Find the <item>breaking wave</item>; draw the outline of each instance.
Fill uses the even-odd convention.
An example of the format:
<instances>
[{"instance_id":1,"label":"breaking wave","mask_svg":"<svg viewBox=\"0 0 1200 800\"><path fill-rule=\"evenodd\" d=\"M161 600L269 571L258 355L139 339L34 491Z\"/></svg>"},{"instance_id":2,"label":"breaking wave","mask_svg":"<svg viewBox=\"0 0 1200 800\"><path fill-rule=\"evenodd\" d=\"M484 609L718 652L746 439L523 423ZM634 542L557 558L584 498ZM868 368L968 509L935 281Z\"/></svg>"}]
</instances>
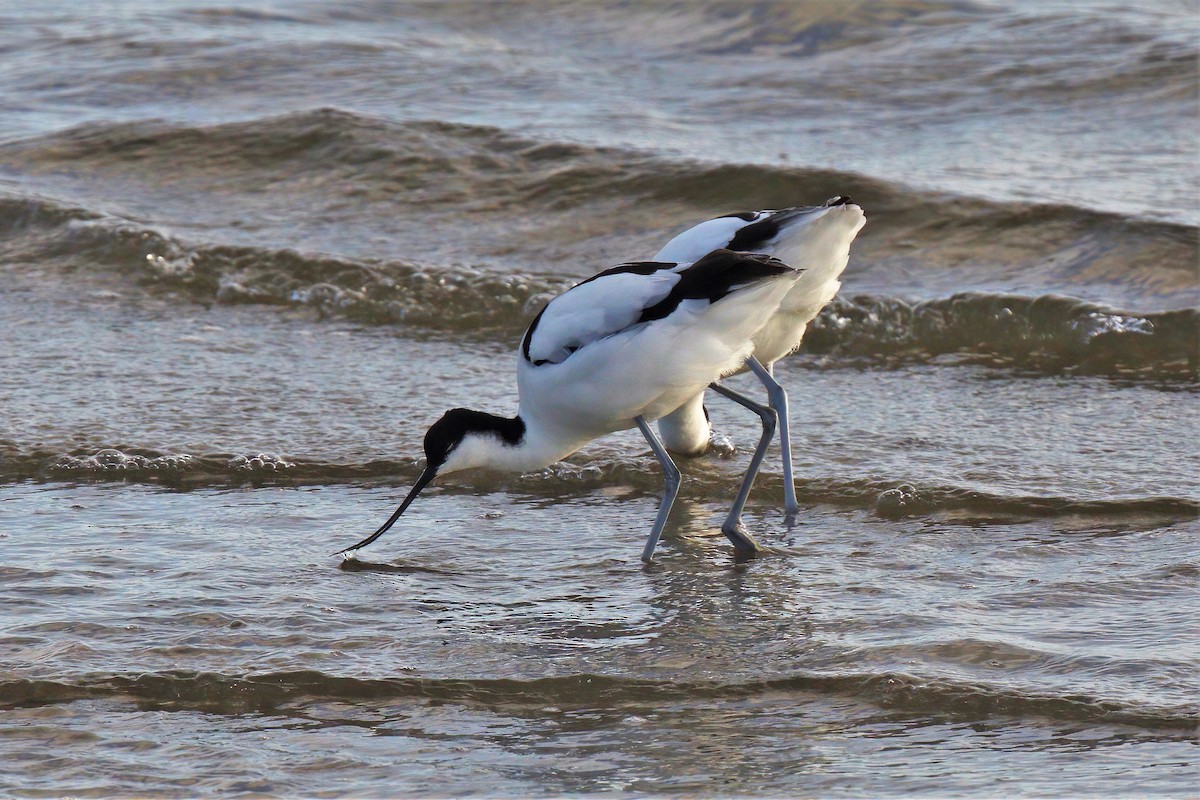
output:
<instances>
[{"instance_id":1,"label":"breaking wave","mask_svg":"<svg viewBox=\"0 0 1200 800\"><path fill-rule=\"evenodd\" d=\"M556 273L506 272L471 266L450 267L401 261L369 260L250 246L187 244L172 236L98 213L42 199L0 199L0 229L8 234L0 252L15 261L38 260L112 271L152 292L169 293L195 303L256 304L312 309L319 316L429 330L450 330L516 339L543 302L578 281L578 276ZM1139 378L1196 381L1200 364L1200 312L1193 308L1145 313L1128 311L1058 294L1030 295L973 291L917 302L894 297L863 295L837 298L810 327L801 351L864 363L918 362L958 354L978 362L1056 374L1095 374Z\"/></svg>"},{"instance_id":2,"label":"breaking wave","mask_svg":"<svg viewBox=\"0 0 1200 800\"><path fill-rule=\"evenodd\" d=\"M267 191L311 196L313 205L336 217L349 209L433 231L439 245L465 227L488 226L503 243L496 252L514 253L583 277L612 264L598 263L595 253L612 251L612 263L654 252L669 232L716 212L786 206L848 193L867 209L870 224L855 246L856 262L887 270L981 271L1014 283L1043 272L1061 287L1107 284L1124 286L1159 304L1193 306L1196 292L1195 266L1200 249L1195 226L1146 220L1070 206L997 202L933 192L920 192L855 173L779 165L722 163L667 157L643 151L528 138L491 127L434 121L397 123L332 108L205 127L178 126L154 121L90 125L0 146L0 154L40 172L92 169L113 179L132 178L168 189L184 179L258 196ZM81 236L68 225L40 245L53 254L54 240L61 239L60 254L82 247L81 259L103 258L111 246L130 255L126 238L156 234L110 223L107 232ZM23 225L54 225L64 214L0 196L0 228L15 233ZM65 216L97 222L104 213L74 209ZM196 242L202 252L224 252L219 243ZM161 243L158 250L140 253L172 258Z\"/></svg>"},{"instance_id":3,"label":"breaking wave","mask_svg":"<svg viewBox=\"0 0 1200 800\"><path fill-rule=\"evenodd\" d=\"M1148 729L1189 731L1200 721L1195 712L1168 708L1160 709L1083 696L1033 696L1000 686L987 686L916 677L901 673L824 674L816 672L748 683L663 681L584 674L528 680L506 679L443 679L416 677L366 679L307 671L276 672L239 676L181 671L160 673L97 675L74 681L15 679L0 681L0 707L8 708L66 703L93 698L131 699L143 705L163 709L197 709L219 714L275 713L298 703L414 698L477 706L581 708L656 707L669 702L752 698L764 695L849 695L901 711L944 714L961 719L984 719L999 715L1018 717L1029 715L1066 721L1129 725Z\"/></svg>"},{"instance_id":4,"label":"breaking wave","mask_svg":"<svg viewBox=\"0 0 1200 800\"><path fill-rule=\"evenodd\" d=\"M376 460L364 463L329 463L270 453L166 453L129 447L79 451L70 453L23 452L0 447L0 481L114 481L160 485L178 490L236 485L330 485L356 483L408 485L422 472L420 460ZM898 479L883 476L863 479L797 477L796 488L805 503L859 508L885 519L951 514L960 519L1017 520L1067 516L1113 519L1137 516L1162 518L1164 522L1194 520L1200 512L1200 504L1193 498L1164 496L1094 500L1066 497L998 494L955 486L912 484ZM661 492L661 471L652 459L621 454L578 455L539 471L517 476L484 476L469 484L473 494L488 480L488 489L539 497L577 495L582 491L602 491L616 482L652 496ZM729 492L730 476L721 471L719 459L714 466L688 471L684 493L719 498ZM779 474L761 473L756 483L757 492L782 497L783 483Z\"/></svg>"}]
</instances>

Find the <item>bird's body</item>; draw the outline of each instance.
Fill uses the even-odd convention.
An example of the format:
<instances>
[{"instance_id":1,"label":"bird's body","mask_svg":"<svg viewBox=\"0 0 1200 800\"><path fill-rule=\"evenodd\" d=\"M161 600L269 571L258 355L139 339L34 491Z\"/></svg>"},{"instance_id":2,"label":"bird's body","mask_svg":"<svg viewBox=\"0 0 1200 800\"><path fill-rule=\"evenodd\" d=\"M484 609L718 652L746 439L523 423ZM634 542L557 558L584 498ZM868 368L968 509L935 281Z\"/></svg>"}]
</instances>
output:
<instances>
[{"instance_id":1,"label":"bird's body","mask_svg":"<svg viewBox=\"0 0 1200 800\"><path fill-rule=\"evenodd\" d=\"M689 263L642 262L622 265L590 278L550 301L526 331L518 351L519 412L514 419L463 409L452 409L430 428L425 440L427 467L408 497L385 526L347 551L369 544L390 526L425 484L440 474L481 467L520 472L542 468L567 456L594 439L611 432L639 427L656 446L646 422L661 418L723 376L738 370L753 348L752 337L775 312L801 273L770 257L719 250ZM657 521L653 540L662 527Z\"/></svg>"},{"instance_id":2,"label":"bird's body","mask_svg":"<svg viewBox=\"0 0 1200 800\"><path fill-rule=\"evenodd\" d=\"M758 304L777 307L797 273L781 273L783 279L746 284L731 292L728 283L732 266L779 269L764 262L741 263L729 254L713 259L707 275L698 272L706 263L698 258L695 265L657 262L626 265L599 275L551 301L527 333L517 367L522 417L546 426L573 431L589 440L605 433L634 427L632 420L638 416L653 421L669 413L715 379L738 370L749 353L753 335L767 317ZM664 300L667 304L650 313L654 319L641 320ZM683 288L680 297L670 294Z\"/></svg>"},{"instance_id":3,"label":"bird's body","mask_svg":"<svg viewBox=\"0 0 1200 800\"><path fill-rule=\"evenodd\" d=\"M654 259L691 261L716 248L770 255L804 271L764 326L755 334L753 355L770 373L775 362L798 348L807 326L840 289L840 277L848 262L850 245L865 223L865 212L847 197L838 196L817 207L801 207L734 214L705 221L672 238L656 255ZM700 391L672 413L659 420L658 428L669 451L696 456L707 449L712 434ZM772 406L779 412L785 462L785 482L789 514L797 511L791 472L785 396L776 383L772 389Z\"/></svg>"}]
</instances>

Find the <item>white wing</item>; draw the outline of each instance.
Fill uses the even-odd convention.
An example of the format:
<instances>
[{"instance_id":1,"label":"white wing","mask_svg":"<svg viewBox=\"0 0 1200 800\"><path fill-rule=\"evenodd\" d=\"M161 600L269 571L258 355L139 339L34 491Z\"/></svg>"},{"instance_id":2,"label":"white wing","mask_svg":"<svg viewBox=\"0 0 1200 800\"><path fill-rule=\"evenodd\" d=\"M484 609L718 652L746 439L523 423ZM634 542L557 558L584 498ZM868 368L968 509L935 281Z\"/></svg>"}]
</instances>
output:
<instances>
[{"instance_id":1,"label":"white wing","mask_svg":"<svg viewBox=\"0 0 1200 800\"><path fill-rule=\"evenodd\" d=\"M758 211L760 212L718 217L698 224L671 239L654 257L654 261L694 262L715 249L728 247L739 230L770 215L773 211Z\"/></svg>"},{"instance_id":2,"label":"white wing","mask_svg":"<svg viewBox=\"0 0 1200 800\"><path fill-rule=\"evenodd\" d=\"M581 283L550 301L529 327L522 343L522 356L534 365L561 363L582 346L620 332L636 324L644 310L665 298L680 279L678 272L690 264L639 262L613 268Z\"/></svg>"}]
</instances>

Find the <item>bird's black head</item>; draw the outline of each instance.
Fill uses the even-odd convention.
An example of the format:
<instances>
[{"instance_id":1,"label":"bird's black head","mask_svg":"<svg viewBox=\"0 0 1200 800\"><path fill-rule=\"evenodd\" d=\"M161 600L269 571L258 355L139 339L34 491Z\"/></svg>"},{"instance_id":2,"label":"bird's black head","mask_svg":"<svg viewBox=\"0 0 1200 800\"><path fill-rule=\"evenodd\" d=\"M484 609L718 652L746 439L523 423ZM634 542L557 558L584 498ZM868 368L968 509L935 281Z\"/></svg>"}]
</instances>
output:
<instances>
[{"instance_id":1,"label":"bird's black head","mask_svg":"<svg viewBox=\"0 0 1200 800\"><path fill-rule=\"evenodd\" d=\"M424 448L426 459L426 469L436 471L444 464L452 451L460 444L467 429L464 415L471 413L466 409L457 408L448 411L429 428L424 438Z\"/></svg>"},{"instance_id":2,"label":"bird's black head","mask_svg":"<svg viewBox=\"0 0 1200 800\"><path fill-rule=\"evenodd\" d=\"M486 462L486 440L474 437L494 437L506 445L519 445L524 436L525 424L519 417L508 419L469 409L457 408L448 411L428 429L424 441L427 464L400 506L384 524L370 536L338 554L353 551L370 544L390 528L428 484L442 472L479 466ZM463 447L464 441L471 442Z\"/></svg>"},{"instance_id":3,"label":"bird's black head","mask_svg":"<svg viewBox=\"0 0 1200 800\"><path fill-rule=\"evenodd\" d=\"M427 461L426 470L436 473L443 467L466 437L471 434L491 435L510 445L518 445L524 435L525 427L523 420L503 418L483 412L464 408L455 408L448 411L428 429L424 441L424 448Z\"/></svg>"}]
</instances>

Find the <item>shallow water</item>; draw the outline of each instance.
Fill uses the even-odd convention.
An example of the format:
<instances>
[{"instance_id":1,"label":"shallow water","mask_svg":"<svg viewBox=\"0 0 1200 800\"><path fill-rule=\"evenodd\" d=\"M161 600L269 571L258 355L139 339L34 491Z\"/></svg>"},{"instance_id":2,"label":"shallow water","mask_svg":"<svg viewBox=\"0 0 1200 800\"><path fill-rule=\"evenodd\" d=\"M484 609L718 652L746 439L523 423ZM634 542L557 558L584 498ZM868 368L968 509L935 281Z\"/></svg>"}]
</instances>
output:
<instances>
[{"instance_id":1,"label":"shallow water","mask_svg":"<svg viewBox=\"0 0 1200 800\"><path fill-rule=\"evenodd\" d=\"M1197 25L1194 4L967 3L618 5L311 3L129 3L105 14L70 4L0 5L0 332L0 793L17 796L734 794L739 795L1189 795L1196 781L1198 420ZM708 403L722 445L712 456L683 462L684 488L653 566L637 561L662 486L658 465L635 434L614 435L535 475L456 478L427 491L393 531L349 562L329 556L379 525L417 475L423 429L450 405L513 412L515 343L544 299L597 270L651 253L688 224L721 212L821 201L848 193L868 211L838 298L777 373L791 392L802 515L787 525L776 456L769 458L745 519L767 553L738 561L717 529L757 431L737 406Z\"/></svg>"}]
</instances>

